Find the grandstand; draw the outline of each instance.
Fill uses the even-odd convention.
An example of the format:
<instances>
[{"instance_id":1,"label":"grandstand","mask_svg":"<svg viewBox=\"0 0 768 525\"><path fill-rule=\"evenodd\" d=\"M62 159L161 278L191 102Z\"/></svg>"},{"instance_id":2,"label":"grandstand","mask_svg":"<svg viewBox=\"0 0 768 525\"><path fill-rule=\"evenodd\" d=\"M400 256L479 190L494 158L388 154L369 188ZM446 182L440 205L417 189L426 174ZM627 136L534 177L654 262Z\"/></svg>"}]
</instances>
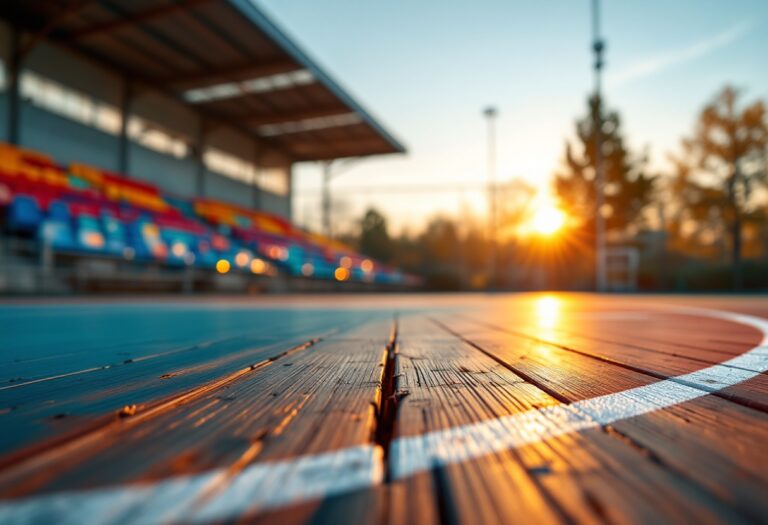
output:
<instances>
[{"instance_id":1,"label":"grandstand","mask_svg":"<svg viewBox=\"0 0 768 525\"><path fill-rule=\"evenodd\" d=\"M112 289L257 290L324 287L408 286L416 281L333 240L296 228L291 221L291 173L294 163L404 152L402 146L249 0L162 0L57 2L35 0L0 4L0 57L3 61L0 106L0 168L0 203L3 233L0 255L0 292Z\"/></svg>"}]
</instances>

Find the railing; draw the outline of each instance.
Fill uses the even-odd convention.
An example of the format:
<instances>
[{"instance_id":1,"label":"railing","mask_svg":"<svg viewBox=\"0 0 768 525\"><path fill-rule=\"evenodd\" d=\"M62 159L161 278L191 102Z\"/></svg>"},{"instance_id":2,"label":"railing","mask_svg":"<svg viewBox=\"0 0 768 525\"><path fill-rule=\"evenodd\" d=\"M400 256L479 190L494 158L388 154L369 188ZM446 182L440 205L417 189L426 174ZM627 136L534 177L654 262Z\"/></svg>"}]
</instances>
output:
<instances>
[{"instance_id":1,"label":"railing","mask_svg":"<svg viewBox=\"0 0 768 525\"><path fill-rule=\"evenodd\" d=\"M57 251L32 239L0 235L0 295L60 295L78 293L251 293L299 292L308 293L342 291L402 291L413 289L412 285L399 285L362 282L340 282L291 276L281 273L270 275L234 271L226 274L192 266L172 266L156 262L135 261L115 256Z\"/></svg>"},{"instance_id":2,"label":"railing","mask_svg":"<svg viewBox=\"0 0 768 525\"><path fill-rule=\"evenodd\" d=\"M35 240L2 236L0 240L0 294L43 294L106 291L131 291L140 292L159 291L188 293L210 291L266 291L270 278L257 275L220 275L213 271L191 267L174 267L156 263L137 262L117 257L95 254L83 254L57 251Z\"/></svg>"}]
</instances>

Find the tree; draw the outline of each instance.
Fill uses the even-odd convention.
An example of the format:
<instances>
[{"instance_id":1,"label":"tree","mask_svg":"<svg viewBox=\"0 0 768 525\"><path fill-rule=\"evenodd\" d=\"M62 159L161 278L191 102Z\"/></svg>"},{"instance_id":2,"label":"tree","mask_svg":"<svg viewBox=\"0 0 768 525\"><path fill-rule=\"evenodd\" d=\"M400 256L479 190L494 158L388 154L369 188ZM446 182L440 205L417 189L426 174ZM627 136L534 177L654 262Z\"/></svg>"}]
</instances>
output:
<instances>
[{"instance_id":1,"label":"tree","mask_svg":"<svg viewBox=\"0 0 768 525\"><path fill-rule=\"evenodd\" d=\"M506 183L497 184L496 198L498 243L517 237L521 224L530 218L537 191L535 187L520 179L514 179Z\"/></svg>"},{"instance_id":2,"label":"tree","mask_svg":"<svg viewBox=\"0 0 768 525\"><path fill-rule=\"evenodd\" d=\"M579 220L583 234L587 238L593 238L596 209L595 186L596 122L601 122L605 202L603 213L606 218L606 230L609 238L619 238L629 233L630 227L639 225L643 219L643 211L652 199L656 177L646 174L646 156L633 156L626 146L620 130L621 120L616 111L603 112L599 99L592 97L587 101L589 114L576 122L577 143L567 141L565 147L565 161L562 170L556 174L554 184L556 195L571 216Z\"/></svg>"},{"instance_id":3,"label":"tree","mask_svg":"<svg viewBox=\"0 0 768 525\"><path fill-rule=\"evenodd\" d=\"M742 287L742 242L744 225L763 215L755 206L754 191L758 185L765 185L768 181L766 170L768 151L768 122L763 101L756 101L745 107L739 108L740 93L731 86L727 86L703 108L696 122L693 136L683 140L683 155L675 160L677 172L675 182L676 194L693 221L715 220L721 224L730 241L732 276L732 285L736 290Z\"/></svg>"},{"instance_id":4,"label":"tree","mask_svg":"<svg viewBox=\"0 0 768 525\"><path fill-rule=\"evenodd\" d=\"M459 236L455 222L447 217L437 216L430 220L421 236L421 242L424 250L427 263L436 268L443 269L449 268L453 269L457 263L459 255Z\"/></svg>"},{"instance_id":5,"label":"tree","mask_svg":"<svg viewBox=\"0 0 768 525\"><path fill-rule=\"evenodd\" d=\"M383 262L389 262L392 258L392 243L387 228L386 218L375 209L368 209L360 223L360 236L359 241L360 251L364 254Z\"/></svg>"},{"instance_id":6,"label":"tree","mask_svg":"<svg viewBox=\"0 0 768 525\"><path fill-rule=\"evenodd\" d=\"M462 261L461 244L456 223L447 217L436 216L429 221L419 239L419 247L422 252L422 273L426 278L427 286L434 289L458 289L461 284Z\"/></svg>"}]
</instances>

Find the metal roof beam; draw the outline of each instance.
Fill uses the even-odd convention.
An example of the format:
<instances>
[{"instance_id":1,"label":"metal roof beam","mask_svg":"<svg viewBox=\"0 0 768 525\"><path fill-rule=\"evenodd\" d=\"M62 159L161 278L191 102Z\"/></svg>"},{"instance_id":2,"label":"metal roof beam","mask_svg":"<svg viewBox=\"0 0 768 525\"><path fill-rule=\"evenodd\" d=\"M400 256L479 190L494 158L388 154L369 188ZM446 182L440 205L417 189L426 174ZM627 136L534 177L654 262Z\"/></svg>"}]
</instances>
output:
<instances>
[{"instance_id":1,"label":"metal roof beam","mask_svg":"<svg viewBox=\"0 0 768 525\"><path fill-rule=\"evenodd\" d=\"M301 111L260 114L244 115L239 119L249 125L258 126L296 122L351 113L351 109L341 106L334 107L314 108Z\"/></svg>"},{"instance_id":2,"label":"metal roof beam","mask_svg":"<svg viewBox=\"0 0 768 525\"><path fill-rule=\"evenodd\" d=\"M316 150L313 152L297 152L294 158L295 162L329 161L334 160L356 158L362 158L379 155L388 155L393 154L389 148L382 145L381 151L360 149L345 151L324 151Z\"/></svg>"},{"instance_id":3,"label":"metal roof beam","mask_svg":"<svg viewBox=\"0 0 768 525\"><path fill-rule=\"evenodd\" d=\"M379 138L361 138L357 139L344 139L328 140L328 145L324 146L316 142L312 143L303 142L292 142L292 148L295 152L295 156L298 161L323 160L331 160L336 158L357 157L392 153L386 142Z\"/></svg>"},{"instance_id":4,"label":"metal roof beam","mask_svg":"<svg viewBox=\"0 0 768 525\"><path fill-rule=\"evenodd\" d=\"M212 68L202 72L185 75L178 75L162 78L156 78L156 82L162 82L167 85L180 86L187 88L204 87L219 84L223 80L228 81L233 77L241 77L246 80L305 69L292 60L286 59L279 59L262 62L253 62L234 64L217 68Z\"/></svg>"},{"instance_id":5,"label":"metal roof beam","mask_svg":"<svg viewBox=\"0 0 768 525\"><path fill-rule=\"evenodd\" d=\"M19 51L19 57L22 61L30 51L35 48L38 43L42 40L61 23L69 17L79 12L85 8L95 3L98 0L79 0L65 3L59 12L48 20L44 26L35 31L24 43Z\"/></svg>"},{"instance_id":6,"label":"metal roof beam","mask_svg":"<svg viewBox=\"0 0 768 525\"><path fill-rule=\"evenodd\" d=\"M81 30L68 33L65 38L73 40L78 40L98 35L132 25L137 25L190 8L196 5L210 2L213 0L185 0L178 2L169 4L149 9L130 15L120 16L112 21L85 28Z\"/></svg>"}]
</instances>

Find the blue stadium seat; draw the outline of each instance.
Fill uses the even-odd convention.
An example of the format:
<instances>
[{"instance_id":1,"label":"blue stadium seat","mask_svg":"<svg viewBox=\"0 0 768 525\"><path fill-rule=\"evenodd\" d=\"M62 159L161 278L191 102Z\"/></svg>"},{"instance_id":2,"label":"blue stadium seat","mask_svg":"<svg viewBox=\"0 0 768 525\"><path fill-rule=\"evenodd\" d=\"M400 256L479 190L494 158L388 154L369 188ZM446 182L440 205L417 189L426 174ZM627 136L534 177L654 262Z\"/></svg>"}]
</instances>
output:
<instances>
[{"instance_id":1,"label":"blue stadium seat","mask_svg":"<svg viewBox=\"0 0 768 525\"><path fill-rule=\"evenodd\" d=\"M67 221L62 221L49 219L45 219L40 227L38 231L38 237L41 242L50 246L56 250L69 251L77 249L77 244L73 235L71 224Z\"/></svg>"},{"instance_id":2,"label":"blue stadium seat","mask_svg":"<svg viewBox=\"0 0 768 525\"><path fill-rule=\"evenodd\" d=\"M14 197L9 208L8 217L8 224L10 229L15 232L32 233L36 232L43 219L43 215L38 202L33 196L23 194L19 194Z\"/></svg>"},{"instance_id":3,"label":"blue stadium seat","mask_svg":"<svg viewBox=\"0 0 768 525\"><path fill-rule=\"evenodd\" d=\"M102 228L105 238L105 250L109 253L114 255L125 256L127 247L125 226L122 221L111 215L107 214L103 214L101 218Z\"/></svg>"},{"instance_id":4,"label":"blue stadium seat","mask_svg":"<svg viewBox=\"0 0 768 525\"><path fill-rule=\"evenodd\" d=\"M198 267L210 269L214 268L219 257L215 250L212 249L210 239L205 236L200 236L192 247L195 258L194 264Z\"/></svg>"},{"instance_id":5,"label":"blue stadium seat","mask_svg":"<svg viewBox=\"0 0 768 525\"><path fill-rule=\"evenodd\" d=\"M166 261L168 253L168 249L160 234L160 229L151 219L144 217L137 220L131 224L132 233L131 238L137 259Z\"/></svg>"},{"instance_id":6,"label":"blue stadium seat","mask_svg":"<svg viewBox=\"0 0 768 525\"><path fill-rule=\"evenodd\" d=\"M58 200L54 200L49 204L48 211L48 219L54 221L66 223L70 223L71 217L69 206L65 202Z\"/></svg>"},{"instance_id":7,"label":"blue stadium seat","mask_svg":"<svg viewBox=\"0 0 768 525\"><path fill-rule=\"evenodd\" d=\"M151 252L141 233L141 221L136 221L127 224L125 238L127 251L130 255L130 257L138 261L145 261L154 259Z\"/></svg>"},{"instance_id":8,"label":"blue stadium seat","mask_svg":"<svg viewBox=\"0 0 768 525\"><path fill-rule=\"evenodd\" d=\"M76 238L78 246L81 250L92 252L101 252L106 253L106 244L105 239L100 227L99 220L95 217L87 215L81 215L75 218L76 232Z\"/></svg>"},{"instance_id":9,"label":"blue stadium seat","mask_svg":"<svg viewBox=\"0 0 768 525\"><path fill-rule=\"evenodd\" d=\"M320 279L328 280L333 279L335 268L324 260L318 259L313 265L313 277Z\"/></svg>"},{"instance_id":10,"label":"blue stadium seat","mask_svg":"<svg viewBox=\"0 0 768 525\"><path fill-rule=\"evenodd\" d=\"M196 256L193 248L197 241L197 236L191 233L180 230L163 228L161 231L161 237L163 241L168 247L167 263L176 266L185 266L194 263Z\"/></svg>"},{"instance_id":11,"label":"blue stadium seat","mask_svg":"<svg viewBox=\"0 0 768 525\"><path fill-rule=\"evenodd\" d=\"M168 195L164 195L163 197L168 204L175 208L179 210L183 216L188 218L195 219L199 218L195 212L193 202L190 200L173 197Z\"/></svg>"}]
</instances>

